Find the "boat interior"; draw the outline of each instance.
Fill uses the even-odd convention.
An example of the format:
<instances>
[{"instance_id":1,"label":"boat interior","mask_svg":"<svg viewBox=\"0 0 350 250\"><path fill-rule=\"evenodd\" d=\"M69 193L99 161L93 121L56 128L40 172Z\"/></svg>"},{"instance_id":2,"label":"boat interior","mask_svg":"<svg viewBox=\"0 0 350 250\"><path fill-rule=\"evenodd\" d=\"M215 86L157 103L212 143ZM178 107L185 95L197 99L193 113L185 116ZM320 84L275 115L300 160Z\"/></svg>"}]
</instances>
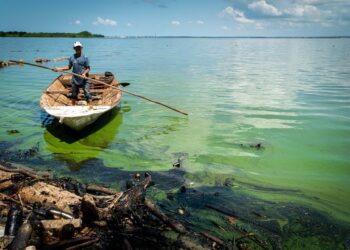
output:
<instances>
[{"instance_id":1,"label":"boat interior","mask_svg":"<svg viewBox=\"0 0 350 250\"><path fill-rule=\"evenodd\" d=\"M71 82L72 76L68 74L62 74L54 80L54 81L46 90L43 94L40 102L42 107L62 106L83 105L87 105L83 89L79 87L78 99L74 101L70 98L71 92ZM119 101L119 97L121 97L121 90L112 87L118 87L118 83L114 76L107 76L100 74L91 74L89 78L98 80L103 82L107 84L98 83L93 81L89 81L90 85L90 93L92 96L92 101L91 105L96 106L112 106Z\"/></svg>"}]
</instances>

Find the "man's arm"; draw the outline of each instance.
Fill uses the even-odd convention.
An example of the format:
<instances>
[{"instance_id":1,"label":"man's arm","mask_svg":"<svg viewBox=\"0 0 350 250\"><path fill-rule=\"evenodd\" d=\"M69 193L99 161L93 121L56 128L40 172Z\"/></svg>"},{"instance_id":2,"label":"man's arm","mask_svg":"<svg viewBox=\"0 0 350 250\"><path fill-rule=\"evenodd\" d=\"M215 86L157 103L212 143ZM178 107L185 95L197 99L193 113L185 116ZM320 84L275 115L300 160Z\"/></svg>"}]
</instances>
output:
<instances>
[{"instance_id":1,"label":"man's arm","mask_svg":"<svg viewBox=\"0 0 350 250\"><path fill-rule=\"evenodd\" d=\"M52 70L56 72L59 72L69 70L72 68L72 65L67 65L67 66L60 68L53 68Z\"/></svg>"},{"instance_id":2,"label":"man's arm","mask_svg":"<svg viewBox=\"0 0 350 250\"><path fill-rule=\"evenodd\" d=\"M88 57L85 56L85 67L86 67L82 74L82 76L86 77L90 70L90 63Z\"/></svg>"},{"instance_id":3,"label":"man's arm","mask_svg":"<svg viewBox=\"0 0 350 250\"><path fill-rule=\"evenodd\" d=\"M82 76L87 77L87 73L88 74L90 70L90 66L87 66L83 73L82 72Z\"/></svg>"}]
</instances>

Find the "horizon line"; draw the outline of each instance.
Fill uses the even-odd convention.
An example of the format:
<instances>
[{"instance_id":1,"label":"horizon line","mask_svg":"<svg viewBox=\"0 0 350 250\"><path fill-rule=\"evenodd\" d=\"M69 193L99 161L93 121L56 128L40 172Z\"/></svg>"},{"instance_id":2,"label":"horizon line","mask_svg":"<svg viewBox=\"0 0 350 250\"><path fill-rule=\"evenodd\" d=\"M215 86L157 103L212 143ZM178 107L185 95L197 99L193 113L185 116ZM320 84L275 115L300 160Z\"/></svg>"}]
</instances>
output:
<instances>
[{"instance_id":1,"label":"horizon line","mask_svg":"<svg viewBox=\"0 0 350 250\"><path fill-rule=\"evenodd\" d=\"M325 36L197 36L175 35L163 35L159 36L151 35L129 35L125 36L121 35L112 35L114 36L103 35L103 37L48 37L42 36L44 37L27 36L29 37L9 36L0 36L0 38L84 38L89 39L93 38L102 39L127 39L148 38L243 38L260 39L277 38L275 39L284 38L291 38L310 39L314 39L341 38L350 38L350 35Z\"/></svg>"},{"instance_id":2,"label":"horizon line","mask_svg":"<svg viewBox=\"0 0 350 250\"><path fill-rule=\"evenodd\" d=\"M116 35L108 36L104 35L104 38L119 38L123 39L128 38L350 38L350 35L344 35L324 36L202 36L182 35L132 35L124 35L126 36L120 35Z\"/></svg>"}]
</instances>

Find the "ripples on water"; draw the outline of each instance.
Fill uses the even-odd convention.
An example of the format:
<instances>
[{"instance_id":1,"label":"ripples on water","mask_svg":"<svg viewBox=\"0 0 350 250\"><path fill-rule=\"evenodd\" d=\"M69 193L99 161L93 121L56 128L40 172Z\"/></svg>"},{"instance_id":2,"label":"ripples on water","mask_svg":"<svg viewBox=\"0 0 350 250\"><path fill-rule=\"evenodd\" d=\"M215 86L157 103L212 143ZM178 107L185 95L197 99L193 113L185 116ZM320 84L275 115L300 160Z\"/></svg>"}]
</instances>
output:
<instances>
[{"instance_id":1,"label":"ripples on water","mask_svg":"<svg viewBox=\"0 0 350 250\"><path fill-rule=\"evenodd\" d=\"M42 92L55 76L52 72L30 67L11 67L0 69L1 115L0 141L15 141L15 148L24 148L39 142L43 156L47 159L58 159L68 166L71 161L83 168L84 162L92 157L102 160L105 166L129 170L168 170L179 153L185 155L186 169L196 185L214 185L213 179L223 180L230 175L246 184L246 189L256 196L274 200L291 200L318 207L350 222L350 187L348 183L350 160L350 82L349 39L123 39L88 39L82 41L92 64L92 72L112 71L116 73L119 80L132 82L129 90L171 104L190 113L188 118L150 103L125 95L119 112L107 125L83 138L75 138L67 132L73 139L63 139L41 126L39 99ZM73 39L24 39L2 38L0 42L1 59L24 59L30 61L37 57L51 58L69 56ZM259 191L251 189L252 185L299 190L299 195ZM14 128L20 130L20 135L7 135L6 130ZM264 147L261 151L245 145L262 143ZM66 62L48 63L48 66L63 66Z\"/></svg>"}]
</instances>

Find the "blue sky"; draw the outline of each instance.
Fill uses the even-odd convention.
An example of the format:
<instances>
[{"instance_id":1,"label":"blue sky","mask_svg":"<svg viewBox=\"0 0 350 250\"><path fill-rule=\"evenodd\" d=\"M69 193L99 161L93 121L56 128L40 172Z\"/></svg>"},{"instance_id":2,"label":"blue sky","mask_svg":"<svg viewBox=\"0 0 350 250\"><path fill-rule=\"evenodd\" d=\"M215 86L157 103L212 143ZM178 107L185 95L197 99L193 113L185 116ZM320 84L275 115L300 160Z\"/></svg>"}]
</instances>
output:
<instances>
[{"instance_id":1,"label":"blue sky","mask_svg":"<svg viewBox=\"0 0 350 250\"><path fill-rule=\"evenodd\" d=\"M319 0L166 0L128 0L74 1L62 0L58 1L26 0L0 0L0 30L5 31L14 30L32 32L78 32L84 30L99 34L110 36L141 35L168 35L175 36L179 35L198 36L319 36L350 35L350 0L335 0L331 1Z\"/></svg>"}]
</instances>

